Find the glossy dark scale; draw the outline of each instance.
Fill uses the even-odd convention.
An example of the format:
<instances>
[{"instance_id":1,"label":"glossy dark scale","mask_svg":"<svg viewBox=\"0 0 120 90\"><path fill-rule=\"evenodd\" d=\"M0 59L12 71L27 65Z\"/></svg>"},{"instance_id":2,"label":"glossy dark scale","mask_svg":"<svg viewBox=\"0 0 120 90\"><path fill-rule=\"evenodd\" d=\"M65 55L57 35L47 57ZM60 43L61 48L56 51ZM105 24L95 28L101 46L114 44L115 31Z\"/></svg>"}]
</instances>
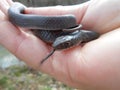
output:
<instances>
[{"instance_id":1,"label":"glossy dark scale","mask_svg":"<svg viewBox=\"0 0 120 90\"><path fill-rule=\"evenodd\" d=\"M44 16L38 15L26 14L24 13L24 9L27 7L20 3L15 3L9 8L8 12L8 16L10 21L15 25L26 28L30 29L33 33L36 36L42 40L47 43L51 43L53 48L53 49L50 53L50 54L45 57L41 62L42 63L50 57L55 51L55 50L59 50L66 49L72 47L81 43L85 43L89 41L93 40L99 37L99 34L93 31L81 30L80 29L81 25L77 25L76 19L74 15L68 15L50 16Z\"/></svg>"},{"instance_id":2,"label":"glossy dark scale","mask_svg":"<svg viewBox=\"0 0 120 90\"><path fill-rule=\"evenodd\" d=\"M55 31L43 30L39 30L35 29L30 31L34 32L32 33L42 40L47 43L48 43L52 44L56 39L58 37L67 35L71 32L63 32L60 30Z\"/></svg>"}]
</instances>

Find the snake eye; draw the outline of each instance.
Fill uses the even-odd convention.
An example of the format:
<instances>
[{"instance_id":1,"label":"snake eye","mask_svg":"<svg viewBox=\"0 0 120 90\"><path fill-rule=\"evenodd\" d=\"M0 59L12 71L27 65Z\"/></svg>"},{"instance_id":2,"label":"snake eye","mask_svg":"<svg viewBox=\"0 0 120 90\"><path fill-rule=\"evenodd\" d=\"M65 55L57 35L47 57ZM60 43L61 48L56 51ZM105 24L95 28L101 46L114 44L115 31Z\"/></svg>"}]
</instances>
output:
<instances>
[{"instance_id":1,"label":"snake eye","mask_svg":"<svg viewBox=\"0 0 120 90\"><path fill-rule=\"evenodd\" d=\"M69 41L65 42L59 43L55 45L55 44L53 44L54 46L53 47L57 50L66 49L71 47L72 46L72 42Z\"/></svg>"},{"instance_id":2,"label":"snake eye","mask_svg":"<svg viewBox=\"0 0 120 90\"><path fill-rule=\"evenodd\" d=\"M55 50L60 50L69 48L74 45L73 38L73 36L71 35L65 35L67 36L62 36L57 38L54 42L52 46L53 46L53 48L57 49Z\"/></svg>"},{"instance_id":3,"label":"snake eye","mask_svg":"<svg viewBox=\"0 0 120 90\"><path fill-rule=\"evenodd\" d=\"M69 41L64 43L63 42L63 46L67 48L69 48L71 46L71 42Z\"/></svg>"},{"instance_id":4,"label":"snake eye","mask_svg":"<svg viewBox=\"0 0 120 90\"><path fill-rule=\"evenodd\" d=\"M55 50L60 50L70 48L72 46L73 46L72 38L70 36L68 37L60 37L56 39L52 46L53 46L53 48L57 49Z\"/></svg>"}]
</instances>

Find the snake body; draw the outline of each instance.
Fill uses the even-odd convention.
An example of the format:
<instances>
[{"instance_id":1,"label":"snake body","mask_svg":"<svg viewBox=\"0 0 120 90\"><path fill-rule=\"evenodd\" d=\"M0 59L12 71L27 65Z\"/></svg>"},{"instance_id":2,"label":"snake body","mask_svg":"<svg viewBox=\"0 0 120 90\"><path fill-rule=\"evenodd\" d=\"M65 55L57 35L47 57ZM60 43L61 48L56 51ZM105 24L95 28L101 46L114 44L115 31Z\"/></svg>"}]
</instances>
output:
<instances>
[{"instance_id":1,"label":"snake body","mask_svg":"<svg viewBox=\"0 0 120 90\"><path fill-rule=\"evenodd\" d=\"M37 15L29 14L25 14L24 11L26 7L23 4L16 2L9 8L8 12L9 20L15 25L26 28L31 29L34 35L41 39L45 42L47 43L51 43L53 48L54 48L48 56L44 58L41 62L42 63L50 56L54 53L55 50L60 50L69 48L82 43L86 43L87 42L95 39L99 37L99 34L93 31L81 30L81 25L79 25L77 24L75 16L70 14L68 15L49 16Z\"/></svg>"}]
</instances>

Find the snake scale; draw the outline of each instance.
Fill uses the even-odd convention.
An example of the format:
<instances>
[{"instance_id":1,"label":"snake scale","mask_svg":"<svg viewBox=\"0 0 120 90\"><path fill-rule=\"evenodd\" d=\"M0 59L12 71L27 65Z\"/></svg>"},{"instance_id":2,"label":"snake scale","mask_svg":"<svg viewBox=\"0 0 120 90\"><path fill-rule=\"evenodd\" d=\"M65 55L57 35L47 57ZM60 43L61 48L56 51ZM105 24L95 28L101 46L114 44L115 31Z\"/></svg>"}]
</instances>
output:
<instances>
[{"instance_id":1,"label":"snake scale","mask_svg":"<svg viewBox=\"0 0 120 90\"><path fill-rule=\"evenodd\" d=\"M20 27L27 28L31 30L33 34L42 40L46 43L50 43L53 48L53 49L50 53L50 54L45 57L41 62L41 64L46 60L57 50L61 50L65 49L78 45L82 43L85 43L98 38L99 36L100 35L96 32L88 30L85 30L81 29L82 27L81 23L80 25L77 24L75 16L71 14L66 15L48 16L39 15L27 14L24 13L25 8L28 8L22 4L18 2L15 2L8 10L8 12L9 20L15 25Z\"/></svg>"}]
</instances>

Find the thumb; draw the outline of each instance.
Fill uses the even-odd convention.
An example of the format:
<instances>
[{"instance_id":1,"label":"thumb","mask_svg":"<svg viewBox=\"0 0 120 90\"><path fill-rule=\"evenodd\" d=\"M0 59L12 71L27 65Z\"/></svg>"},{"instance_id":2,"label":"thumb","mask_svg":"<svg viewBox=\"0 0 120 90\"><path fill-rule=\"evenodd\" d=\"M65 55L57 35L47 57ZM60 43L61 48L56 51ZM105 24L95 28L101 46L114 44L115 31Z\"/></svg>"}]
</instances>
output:
<instances>
[{"instance_id":1,"label":"thumb","mask_svg":"<svg viewBox=\"0 0 120 90\"><path fill-rule=\"evenodd\" d=\"M25 13L30 14L46 15L44 16L48 15L46 16L56 15L60 15L71 14L75 15L77 22L78 23L80 23L86 11L88 6L89 6L89 2L91 1L87 2L81 4L68 6L57 6L45 7L31 8L33 7L27 8L26 7Z\"/></svg>"}]
</instances>

